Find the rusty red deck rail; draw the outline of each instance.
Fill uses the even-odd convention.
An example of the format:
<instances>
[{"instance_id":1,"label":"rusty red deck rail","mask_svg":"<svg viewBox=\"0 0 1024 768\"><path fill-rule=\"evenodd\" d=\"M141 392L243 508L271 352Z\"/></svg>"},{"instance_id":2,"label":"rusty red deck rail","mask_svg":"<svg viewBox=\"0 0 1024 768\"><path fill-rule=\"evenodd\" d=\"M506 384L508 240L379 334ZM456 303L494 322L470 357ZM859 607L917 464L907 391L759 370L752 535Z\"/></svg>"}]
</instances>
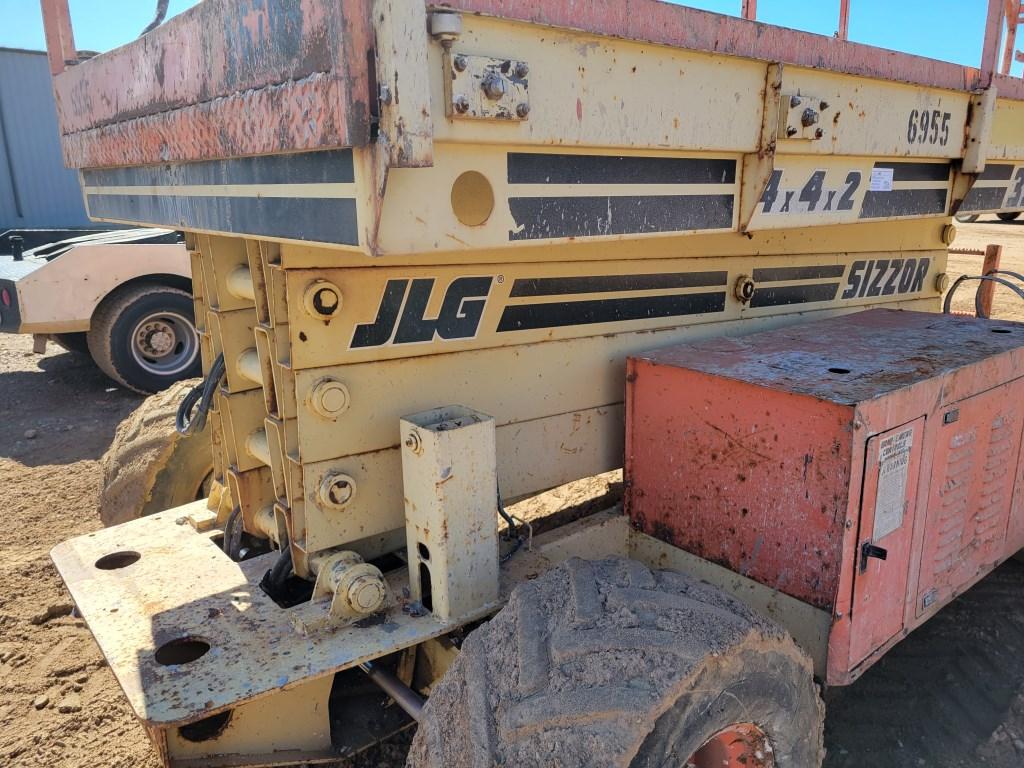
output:
<instances>
[{"instance_id":1,"label":"rusty red deck rail","mask_svg":"<svg viewBox=\"0 0 1024 768\"><path fill-rule=\"evenodd\" d=\"M371 0L244 3L233 0L205 0L130 44L79 64L66 0L41 0L66 163L77 168L209 159L232 156L364 145L369 142L373 86L368 53L372 49ZM595 34L958 91L972 91L996 83L1000 98L1024 100L1024 79L995 74L1006 0L988 0L985 54L978 69L652 0L597 0L583 4L573 0L423 0L431 5ZM756 0L747 0L745 11L756 15Z\"/></svg>"}]
</instances>

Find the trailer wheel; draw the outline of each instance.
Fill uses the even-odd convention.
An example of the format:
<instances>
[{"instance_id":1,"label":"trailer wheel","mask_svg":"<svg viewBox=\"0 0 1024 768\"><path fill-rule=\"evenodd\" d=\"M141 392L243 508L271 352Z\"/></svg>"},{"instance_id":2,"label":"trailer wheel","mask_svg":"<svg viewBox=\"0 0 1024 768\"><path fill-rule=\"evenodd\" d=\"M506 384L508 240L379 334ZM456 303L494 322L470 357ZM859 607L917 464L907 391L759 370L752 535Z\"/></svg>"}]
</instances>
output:
<instances>
[{"instance_id":1,"label":"trailer wheel","mask_svg":"<svg viewBox=\"0 0 1024 768\"><path fill-rule=\"evenodd\" d=\"M142 284L129 286L114 293L103 301L94 313L88 333L88 347L97 365L110 377L124 386L144 394L161 391L177 381L201 374L199 339L194 322L193 301L187 292L164 285Z\"/></svg>"},{"instance_id":2,"label":"trailer wheel","mask_svg":"<svg viewBox=\"0 0 1024 768\"><path fill-rule=\"evenodd\" d=\"M211 445L207 431L185 437L175 430L175 417L178 405L185 395L200 380L194 379L179 382L162 392L148 398L118 426L115 437L102 459L103 482L99 504L100 519L105 526L111 526L197 500L207 495L213 470Z\"/></svg>"},{"instance_id":3,"label":"trailer wheel","mask_svg":"<svg viewBox=\"0 0 1024 768\"><path fill-rule=\"evenodd\" d=\"M506 608L467 638L460 653L427 702L407 763L412 768L472 768L495 765L720 768L818 768L823 758L823 706L813 679L812 663L785 632L716 589L674 572L652 571L630 559L590 562L574 559L515 589Z\"/></svg>"},{"instance_id":4,"label":"trailer wheel","mask_svg":"<svg viewBox=\"0 0 1024 768\"><path fill-rule=\"evenodd\" d=\"M997 213L996 215L1001 221L1008 222L1018 219L1022 212L1017 212L1007 212Z\"/></svg>"}]
</instances>

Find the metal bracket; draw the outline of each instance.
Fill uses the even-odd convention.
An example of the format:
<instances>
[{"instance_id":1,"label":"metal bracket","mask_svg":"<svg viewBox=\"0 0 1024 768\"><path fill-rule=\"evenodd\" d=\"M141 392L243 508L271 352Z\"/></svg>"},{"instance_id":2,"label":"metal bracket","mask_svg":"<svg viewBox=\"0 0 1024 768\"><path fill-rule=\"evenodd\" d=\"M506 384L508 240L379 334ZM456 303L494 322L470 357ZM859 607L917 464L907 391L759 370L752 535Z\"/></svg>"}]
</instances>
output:
<instances>
[{"instance_id":1,"label":"metal bracket","mask_svg":"<svg viewBox=\"0 0 1024 768\"><path fill-rule=\"evenodd\" d=\"M997 94L997 88L993 85L982 91L972 95L966 128L967 142L963 161L960 169L962 173L974 174L984 172L989 149L991 129L994 116Z\"/></svg>"},{"instance_id":2,"label":"metal bracket","mask_svg":"<svg viewBox=\"0 0 1024 768\"><path fill-rule=\"evenodd\" d=\"M820 97L796 94L783 94L781 101L778 128L778 137L795 140L820 141L831 137L835 130L839 109Z\"/></svg>"},{"instance_id":3,"label":"metal bracket","mask_svg":"<svg viewBox=\"0 0 1024 768\"><path fill-rule=\"evenodd\" d=\"M404 417L401 421L403 478L411 597L440 620L465 615L497 600L499 570L496 448L494 419L465 407L454 405Z\"/></svg>"},{"instance_id":4,"label":"metal bracket","mask_svg":"<svg viewBox=\"0 0 1024 768\"><path fill-rule=\"evenodd\" d=\"M457 53L447 50L444 57L444 77L446 101L446 114L451 119L461 119L522 121L528 118L530 107L528 88L529 65L525 61Z\"/></svg>"},{"instance_id":5,"label":"metal bracket","mask_svg":"<svg viewBox=\"0 0 1024 768\"><path fill-rule=\"evenodd\" d=\"M758 143L757 151L743 156L740 195L739 228L740 232L747 232L756 208L763 195L774 169L774 160L778 135L778 128L781 118L781 96L783 64L769 64L766 73L761 130Z\"/></svg>"}]
</instances>

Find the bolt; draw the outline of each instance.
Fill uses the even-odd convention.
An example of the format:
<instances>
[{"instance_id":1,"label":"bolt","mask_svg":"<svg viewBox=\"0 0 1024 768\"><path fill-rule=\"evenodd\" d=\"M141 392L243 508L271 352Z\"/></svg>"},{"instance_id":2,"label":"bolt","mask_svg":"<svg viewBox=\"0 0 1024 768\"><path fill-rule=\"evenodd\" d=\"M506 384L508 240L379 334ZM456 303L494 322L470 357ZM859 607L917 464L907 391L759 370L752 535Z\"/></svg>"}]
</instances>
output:
<instances>
[{"instance_id":1,"label":"bolt","mask_svg":"<svg viewBox=\"0 0 1024 768\"><path fill-rule=\"evenodd\" d=\"M460 114L464 114L469 110L470 106L469 100L465 95L459 94L454 97L453 104L455 111Z\"/></svg>"},{"instance_id":2,"label":"bolt","mask_svg":"<svg viewBox=\"0 0 1024 768\"><path fill-rule=\"evenodd\" d=\"M799 131L797 129L791 126L787 128L787 137L791 137L796 135Z\"/></svg>"},{"instance_id":3,"label":"bolt","mask_svg":"<svg viewBox=\"0 0 1024 768\"><path fill-rule=\"evenodd\" d=\"M339 473L329 473L323 480L319 489L319 499L326 506L338 508L344 507L353 499L356 492L356 483L350 476Z\"/></svg>"},{"instance_id":4,"label":"bolt","mask_svg":"<svg viewBox=\"0 0 1024 768\"><path fill-rule=\"evenodd\" d=\"M348 602L358 611L362 613L371 613L377 610L384 601L385 595L382 579L369 574L363 574L354 579L347 591Z\"/></svg>"},{"instance_id":5,"label":"bolt","mask_svg":"<svg viewBox=\"0 0 1024 768\"><path fill-rule=\"evenodd\" d=\"M466 56L461 53L454 58L453 62L453 66L455 70L461 72L465 71L468 66L468 60Z\"/></svg>"},{"instance_id":6,"label":"bolt","mask_svg":"<svg viewBox=\"0 0 1024 768\"><path fill-rule=\"evenodd\" d=\"M304 297L304 306L311 316L320 319L330 318L338 314L342 303L341 291L337 286L325 280L316 280L306 289Z\"/></svg>"},{"instance_id":7,"label":"bolt","mask_svg":"<svg viewBox=\"0 0 1024 768\"><path fill-rule=\"evenodd\" d=\"M801 122L804 127L809 127L815 124L819 121L819 113L811 108L806 108L802 114L801 118Z\"/></svg>"},{"instance_id":8,"label":"bolt","mask_svg":"<svg viewBox=\"0 0 1024 768\"><path fill-rule=\"evenodd\" d=\"M948 274L944 273L939 273L935 279L935 290L940 293L945 293L949 286L949 282L950 282Z\"/></svg>"},{"instance_id":9,"label":"bolt","mask_svg":"<svg viewBox=\"0 0 1024 768\"><path fill-rule=\"evenodd\" d=\"M334 419L346 411L350 404L350 396L347 387L338 380L329 377L319 380L310 392L309 401L311 408L319 415L325 418Z\"/></svg>"},{"instance_id":10,"label":"bolt","mask_svg":"<svg viewBox=\"0 0 1024 768\"><path fill-rule=\"evenodd\" d=\"M497 102L505 96L507 89L505 80L501 75L495 72L489 72L484 78L481 83L481 87L485 95L490 99Z\"/></svg>"},{"instance_id":11,"label":"bolt","mask_svg":"<svg viewBox=\"0 0 1024 768\"><path fill-rule=\"evenodd\" d=\"M737 280L734 286L734 295L737 300L744 304L748 303L752 299L755 289L755 282L749 275L741 275Z\"/></svg>"},{"instance_id":12,"label":"bolt","mask_svg":"<svg viewBox=\"0 0 1024 768\"><path fill-rule=\"evenodd\" d=\"M529 114L530 110L530 106L528 102L524 102L517 105L516 113L519 118L525 119Z\"/></svg>"},{"instance_id":13,"label":"bolt","mask_svg":"<svg viewBox=\"0 0 1024 768\"><path fill-rule=\"evenodd\" d=\"M329 288L321 288L316 291L313 298L313 303L318 313L326 316L331 314L337 309L339 298L336 292Z\"/></svg>"},{"instance_id":14,"label":"bolt","mask_svg":"<svg viewBox=\"0 0 1024 768\"><path fill-rule=\"evenodd\" d=\"M422 454L422 442L418 432L413 431L409 434L404 442L405 447L409 449L413 453L416 455Z\"/></svg>"},{"instance_id":15,"label":"bolt","mask_svg":"<svg viewBox=\"0 0 1024 768\"><path fill-rule=\"evenodd\" d=\"M820 139L822 138L824 134L823 129L819 128L815 130L815 139Z\"/></svg>"},{"instance_id":16,"label":"bolt","mask_svg":"<svg viewBox=\"0 0 1024 768\"><path fill-rule=\"evenodd\" d=\"M379 99L382 104L391 105L393 100L392 92L389 86L382 84L379 88Z\"/></svg>"},{"instance_id":17,"label":"bolt","mask_svg":"<svg viewBox=\"0 0 1024 768\"><path fill-rule=\"evenodd\" d=\"M523 79L528 75L529 71L529 67L527 63L523 62L516 63L515 74L517 78Z\"/></svg>"}]
</instances>

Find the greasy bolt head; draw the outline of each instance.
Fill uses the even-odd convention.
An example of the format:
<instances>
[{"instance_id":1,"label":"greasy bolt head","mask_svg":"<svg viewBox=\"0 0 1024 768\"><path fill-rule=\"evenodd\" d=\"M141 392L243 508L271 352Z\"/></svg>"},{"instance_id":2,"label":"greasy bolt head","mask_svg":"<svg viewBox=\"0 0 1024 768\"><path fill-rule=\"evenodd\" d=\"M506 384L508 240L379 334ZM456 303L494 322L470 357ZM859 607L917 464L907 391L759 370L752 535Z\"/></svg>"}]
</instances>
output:
<instances>
[{"instance_id":1,"label":"greasy bolt head","mask_svg":"<svg viewBox=\"0 0 1024 768\"><path fill-rule=\"evenodd\" d=\"M343 473L330 473L324 477L320 486L318 496L322 504L328 507L339 509L344 507L354 499L356 491L356 484L353 478Z\"/></svg>"},{"instance_id":2,"label":"greasy bolt head","mask_svg":"<svg viewBox=\"0 0 1024 768\"><path fill-rule=\"evenodd\" d=\"M465 71L468 65L468 58L464 55L460 54L455 56L452 63L455 70L460 72Z\"/></svg>"},{"instance_id":3,"label":"greasy bolt head","mask_svg":"<svg viewBox=\"0 0 1024 768\"><path fill-rule=\"evenodd\" d=\"M515 76L521 79L525 78L529 73L529 65L525 62L518 62L515 67Z\"/></svg>"},{"instance_id":4,"label":"greasy bolt head","mask_svg":"<svg viewBox=\"0 0 1024 768\"><path fill-rule=\"evenodd\" d=\"M470 104L468 98L464 95L460 94L453 97L453 106L456 112L460 114L464 114L469 110Z\"/></svg>"},{"instance_id":5,"label":"greasy bolt head","mask_svg":"<svg viewBox=\"0 0 1024 768\"><path fill-rule=\"evenodd\" d=\"M950 282L948 274L944 273L939 273L935 279L935 289L940 293L944 293L947 291Z\"/></svg>"},{"instance_id":6,"label":"greasy bolt head","mask_svg":"<svg viewBox=\"0 0 1024 768\"><path fill-rule=\"evenodd\" d=\"M801 116L801 122L804 127L809 127L815 124L819 121L819 113L815 110L811 108L806 108Z\"/></svg>"},{"instance_id":7,"label":"greasy bolt head","mask_svg":"<svg viewBox=\"0 0 1024 768\"><path fill-rule=\"evenodd\" d=\"M335 419L346 411L350 404L350 395L346 386L335 378L327 377L317 382L309 393L309 404L313 411L326 419Z\"/></svg>"},{"instance_id":8,"label":"greasy bolt head","mask_svg":"<svg viewBox=\"0 0 1024 768\"><path fill-rule=\"evenodd\" d=\"M339 314L342 304L342 297L341 290L335 285L325 280L316 280L307 287L304 297L304 306L308 313L315 318L323 320L329 319Z\"/></svg>"},{"instance_id":9,"label":"greasy bolt head","mask_svg":"<svg viewBox=\"0 0 1024 768\"><path fill-rule=\"evenodd\" d=\"M749 303L753 296L755 291L756 285L752 277L745 275L741 275L737 280L734 286L734 295L737 300L744 304Z\"/></svg>"},{"instance_id":10,"label":"greasy bolt head","mask_svg":"<svg viewBox=\"0 0 1024 768\"><path fill-rule=\"evenodd\" d=\"M481 83L481 88L486 96L493 101L497 101L501 99L505 96L507 90L507 86L504 78L499 74L495 72L489 72L484 78Z\"/></svg>"},{"instance_id":11,"label":"greasy bolt head","mask_svg":"<svg viewBox=\"0 0 1024 768\"><path fill-rule=\"evenodd\" d=\"M519 118L525 119L529 114L530 110L530 106L528 102L524 102L517 105L516 109L516 113Z\"/></svg>"}]
</instances>

